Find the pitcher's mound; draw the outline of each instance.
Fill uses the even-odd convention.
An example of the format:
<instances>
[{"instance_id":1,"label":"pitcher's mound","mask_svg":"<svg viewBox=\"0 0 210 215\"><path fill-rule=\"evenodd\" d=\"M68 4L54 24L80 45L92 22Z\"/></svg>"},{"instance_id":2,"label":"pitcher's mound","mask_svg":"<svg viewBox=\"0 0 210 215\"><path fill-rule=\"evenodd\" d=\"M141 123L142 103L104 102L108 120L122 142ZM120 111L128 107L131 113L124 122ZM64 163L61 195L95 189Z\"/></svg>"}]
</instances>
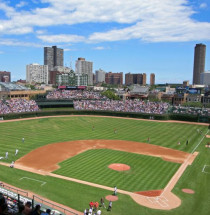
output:
<instances>
[{"instance_id":1,"label":"pitcher's mound","mask_svg":"<svg viewBox=\"0 0 210 215\"><path fill-rule=\"evenodd\" d=\"M109 195L105 197L108 201L117 201L118 199L118 197L117 196Z\"/></svg>"},{"instance_id":2,"label":"pitcher's mound","mask_svg":"<svg viewBox=\"0 0 210 215\"><path fill-rule=\"evenodd\" d=\"M196 192L194 190L188 189L182 189L183 192L190 194L194 194Z\"/></svg>"},{"instance_id":3,"label":"pitcher's mound","mask_svg":"<svg viewBox=\"0 0 210 215\"><path fill-rule=\"evenodd\" d=\"M127 164L114 163L112 165L111 163L108 167L108 168L118 171L126 171L130 169L130 166L126 165Z\"/></svg>"}]
</instances>

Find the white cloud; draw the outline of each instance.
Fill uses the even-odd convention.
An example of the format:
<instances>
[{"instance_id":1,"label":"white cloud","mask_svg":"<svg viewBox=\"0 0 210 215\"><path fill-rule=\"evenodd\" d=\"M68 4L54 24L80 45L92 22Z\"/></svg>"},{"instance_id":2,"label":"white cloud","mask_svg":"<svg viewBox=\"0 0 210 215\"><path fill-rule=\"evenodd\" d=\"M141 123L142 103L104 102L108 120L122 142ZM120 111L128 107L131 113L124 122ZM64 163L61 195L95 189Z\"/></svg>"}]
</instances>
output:
<instances>
[{"instance_id":1,"label":"white cloud","mask_svg":"<svg viewBox=\"0 0 210 215\"><path fill-rule=\"evenodd\" d=\"M109 47L98 46L93 48L95 50L102 50L109 49Z\"/></svg>"},{"instance_id":2,"label":"white cloud","mask_svg":"<svg viewBox=\"0 0 210 215\"><path fill-rule=\"evenodd\" d=\"M38 35L37 37L41 40L45 42L52 43L67 43L71 42L73 43L77 42L81 42L85 40L86 39L82 36L74 35L69 35L62 34L58 35Z\"/></svg>"},{"instance_id":3,"label":"white cloud","mask_svg":"<svg viewBox=\"0 0 210 215\"><path fill-rule=\"evenodd\" d=\"M28 3L23 1L20 1L19 3L15 5L16 8L20 8L25 6L29 4Z\"/></svg>"},{"instance_id":4,"label":"white cloud","mask_svg":"<svg viewBox=\"0 0 210 215\"><path fill-rule=\"evenodd\" d=\"M19 46L24 47L22 46L29 47L42 47L45 45L36 43L28 42L24 42L12 39L4 39L0 38L0 45L5 46Z\"/></svg>"},{"instance_id":5,"label":"white cloud","mask_svg":"<svg viewBox=\"0 0 210 215\"><path fill-rule=\"evenodd\" d=\"M69 51L72 51L72 49L67 48L63 50L67 52Z\"/></svg>"},{"instance_id":6,"label":"white cloud","mask_svg":"<svg viewBox=\"0 0 210 215\"><path fill-rule=\"evenodd\" d=\"M202 3L201 5L200 3L200 8L203 9L207 8L207 4L206 3Z\"/></svg>"},{"instance_id":7,"label":"white cloud","mask_svg":"<svg viewBox=\"0 0 210 215\"><path fill-rule=\"evenodd\" d=\"M46 30L37 30L36 33L39 34L45 34L46 32Z\"/></svg>"},{"instance_id":8,"label":"white cloud","mask_svg":"<svg viewBox=\"0 0 210 215\"><path fill-rule=\"evenodd\" d=\"M83 42L87 41L92 42L115 41L121 40L138 39L151 42L174 41L210 40L210 22L200 22L193 19L190 17L195 13L190 5L190 0L126 0L90 0L86 1L82 0L40 0L49 7L38 7L27 11L22 10L20 13L5 3L0 3L0 10L2 10L8 18L6 19L0 19L0 34L21 34L34 33L34 28L39 26L39 31L35 31L37 36L42 41L51 43L58 42L64 43L75 42ZM46 35L46 28L64 25L64 26L79 24L81 23L109 23L109 30L97 32L97 29L91 29L92 33L85 40L85 36L75 35L69 35L65 32L58 35ZM126 24L128 27L117 28L117 24ZM114 29L110 23L115 23L115 27Z\"/></svg>"},{"instance_id":9,"label":"white cloud","mask_svg":"<svg viewBox=\"0 0 210 215\"><path fill-rule=\"evenodd\" d=\"M0 54L4 54L4 52L2 51L0 51Z\"/></svg>"}]
</instances>

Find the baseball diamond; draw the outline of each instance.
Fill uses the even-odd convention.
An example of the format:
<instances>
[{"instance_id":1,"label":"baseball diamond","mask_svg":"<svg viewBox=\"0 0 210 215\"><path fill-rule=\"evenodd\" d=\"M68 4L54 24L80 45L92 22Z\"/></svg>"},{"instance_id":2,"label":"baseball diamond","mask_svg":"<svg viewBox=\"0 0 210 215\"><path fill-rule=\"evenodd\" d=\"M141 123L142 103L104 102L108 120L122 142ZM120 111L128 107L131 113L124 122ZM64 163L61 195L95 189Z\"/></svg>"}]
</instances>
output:
<instances>
[{"instance_id":1,"label":"baseball diamond","mask_svg":"<svg viewBox=\"0 0 210 215\"><path fill-rule=\"evenodd\" d=\"M101 208L104 215L112 213L118 215L133 214L199 214L206 215L210 213L209 200L210 186L210 174L206 174L202 170L205 165L209 167L209 156L210 150L205 146L208 142L208 124L170 122L121 118L85 116L61 116L59 117L33 118L21 120L1 121L0 126L0 151L1 162L0 169L0 180L17 187L35 193L48 199L77 210L79 215L87 207L90 201L99 201L103 196L107 207L109 202L105 197L113 194L113 187L118 186L117 194L118 200L113 203L111 212ZM125 171L109 168L112 164L116 166L123 165L129 167ZM12 161L15 161L14 168L7 168ZM191 190L191 194L183 192L183 190ZM202 134L198 133L196 129L203 130ZM4 159L6 151L9 158ZM14 154L18 148L18 154ZM44 182L44 186L39 186ZM195 208L195 204L200 206ZM116 129L117 133L112 131ZM24 136L24 142L21 141Z\"/></svg>"}]
</instances>

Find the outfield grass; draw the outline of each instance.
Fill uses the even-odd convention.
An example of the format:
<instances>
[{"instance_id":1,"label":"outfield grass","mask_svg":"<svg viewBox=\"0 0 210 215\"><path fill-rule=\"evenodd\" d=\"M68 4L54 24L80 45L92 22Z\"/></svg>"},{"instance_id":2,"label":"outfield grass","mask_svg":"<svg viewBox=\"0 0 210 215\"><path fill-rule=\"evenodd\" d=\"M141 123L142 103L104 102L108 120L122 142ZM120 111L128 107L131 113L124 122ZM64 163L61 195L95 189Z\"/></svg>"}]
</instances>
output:
<instances>
[{"instance_id":1,"label":"outfield grass","mask_svg":"<svg viewBox=\"0 0 210 215\"><path fill-rule=\"evenodd\" d=\"M175 173L179 169L180 164L165 161L160 158L132 153L106 149L96 149L94 150L89 150L71 158L59 164L62 167L54 172L54 173L95 183L105 185L110 187L114 187L115 185L120 189L131 191L156 190L163 189L167 184L170 179ZM123 163L128 165L132 168L128 171L119 172L108 168L108 166L113 163Z\"/></svg>"},{"instance_id":2,"label":"outfield grass","mask_svg":"<svg viewBox=\"0 0 210 215\"><path fill-rule=\"evenodd\" d=\"M149 136L152 144L154 144L190 152L194 149L201 139L201 135L197 133L196 129L201 129L205 133L208 127L206 126L182 124L132 120L128 119L98 118L100 117L74 117L66 118L61 117L54 118L31 120L15 122L0 123L0 157L5 156L5 152L9 151L9 159L1 161L11 162L16 159L41 146L52 143L74 140L97 139L112 139L127 140L141 142L146 142ZM205 215L210 214L210 174L206 174L202 173L203 166L209 164L210 150L203 146L209 140L205 139L196 150L200 152L193 165L188 167L186 171L173 190L182 200L182 204L179 208L169 211L162 211L149 209L136 204L129 196L119 194L119 201L113 203L113 210L111 214L122 215L126 214L133 215L139 214L176 215L184 214L187 215ZM38 175L15 169L0 166L0 180L15 186L32 191L52 200L74 208L81 211L87 206L90 201L99 201L100 197L110 194L110 191L104 190L51 177ZM41 188L39 184L26 180L18 180L22 177L31 177L38 180L46 181L48 183ZM186 194L181 191L182 188L189 188L195 190L195 195ZM17 158L14 157L16 147L20 150ZM117 127L118 133L114 134L113 129ZM187 138L189 141L189 146L185 145ZM22 137L25 137L25 143L22 143ZM181 146L177 145L177 141L181 141ZM103 209L103 214L110 214ZM94 124L95 130L91 131ZM153 176L151 175L151 181Z\"/></svg>"},{"instance_id":3,"label":"outfield grass","mask_svg":"<svg viewBox=\"0 0 210 215\"><path fill-rule=\"evenodd\" d=\"M127 119L104 118L98 117L62 117L58 118L50 118L4 123L0 123L0 130L1 134L0 137L0 157L4 157L7 150L9 153L9 159L5 162L10 162L15 159L16 159L41 146L52 143L76 140L99 139L112 139L127 140L139 142L147 142L147 138L150 137L150 143L153 144L180 150L191 152L201 138L201 135L196 132L197 128L202 129L204 134L207 130L207 126L194 125L171 123L164 123ZM19 153L17 157L13 156L17 147L19 149ZM188 138L190 144L186 147L185 143ZM117 135L113 132L115 128L118 130ZM22 137L25 137L25 144L22 143ZM182 142L180 146L176 145L178 141ZM91 131L94 124L95 130Z\"/></svg>"}]
</instances>

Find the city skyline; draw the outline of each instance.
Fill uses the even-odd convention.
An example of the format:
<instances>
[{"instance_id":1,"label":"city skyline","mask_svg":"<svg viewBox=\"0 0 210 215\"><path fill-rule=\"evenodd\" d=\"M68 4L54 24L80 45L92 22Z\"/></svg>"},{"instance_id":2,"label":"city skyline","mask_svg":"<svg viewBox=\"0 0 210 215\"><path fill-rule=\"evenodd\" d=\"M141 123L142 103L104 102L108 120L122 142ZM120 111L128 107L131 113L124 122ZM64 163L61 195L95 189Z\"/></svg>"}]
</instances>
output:
<instances>
[{"instance_id":1,"label":"city skyline","mask_svg":"<svg viewBox=\"0 0 210 215\"><path fill-rule=\"evenodd\" d=\"M86 2L80 0L76 1L68 0L33 0L29 1L0 1L0 32L1 36L0 45L0 71L10 71L12 76L12 81L19 79L25 79L26 65L36 63L43 65L43 48L54 46L64 49L64 65L71 66L75 70L75 62L80 56L93 63L93 71L101 69L107 72L111 71L115 73L123 72L123 76L127 73L147 73L147 83L149 83L149 75L154 72L156 76L155 83L180 83L185 80L189 80L192 84L193 74L194 48L196 44L201 43L206 44L206 65L205 70L210 70L210 3L206 0L191 1L187 0L153 0L149 1L145 0L131 0L127 2L114 0L99 1L93 0Z\"/></svg>"}]
</instances>

